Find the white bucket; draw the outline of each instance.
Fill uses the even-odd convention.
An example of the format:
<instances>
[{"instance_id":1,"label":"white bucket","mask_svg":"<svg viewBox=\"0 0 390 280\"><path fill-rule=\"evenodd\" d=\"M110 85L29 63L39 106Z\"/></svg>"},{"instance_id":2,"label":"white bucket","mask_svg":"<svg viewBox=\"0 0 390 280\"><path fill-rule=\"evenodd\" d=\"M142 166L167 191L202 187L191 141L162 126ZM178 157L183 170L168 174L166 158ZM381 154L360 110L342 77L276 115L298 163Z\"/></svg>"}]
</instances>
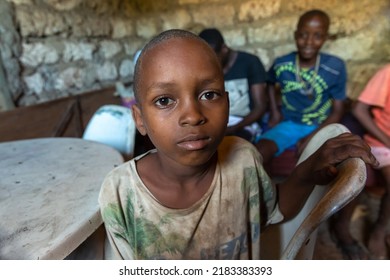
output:
<instances>
[{"instance_id":1,"label":"white bucket","mask_svg":"<svg viewBox=\"0 0 390 280\"><path fill-rule=\"evenodd\" d=\"M114 148L126 156L132 156L134 151L136 127L132 117L131 110L123 106L115 105L104 105L97 110L89 122L83 135L83 139L94 141L105 144Z\"/></svg>"}]
</instances>

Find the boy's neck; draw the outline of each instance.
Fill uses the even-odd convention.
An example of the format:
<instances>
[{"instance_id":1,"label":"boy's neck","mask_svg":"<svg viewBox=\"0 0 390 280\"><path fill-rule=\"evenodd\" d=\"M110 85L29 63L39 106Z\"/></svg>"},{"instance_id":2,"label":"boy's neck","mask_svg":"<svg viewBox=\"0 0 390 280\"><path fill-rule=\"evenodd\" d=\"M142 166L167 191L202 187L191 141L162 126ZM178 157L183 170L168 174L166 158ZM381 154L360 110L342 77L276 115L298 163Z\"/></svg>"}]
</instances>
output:
<instances>
[{"instance_id":1,"label":"boy's neck","mask_svg":"<svg viewBox=\"0 0 390 280\"><path fill-rule=\"evenodd\" d=\"M300 68L311 68L315 66L317 61L317 59L320 54L318 53L317 55L310 59L306 59L298 55L299 65Z\"/></svg>"},{"instance_id":2,"label":"boy's neck","mask_svg":"<svg viewBox=\"0 0 390 280\"><path fill-rule=\"evenodd\" d=\"M159 159L157 153L151 153L137 161L136 165L137 171L142 181L146 187L153 195L157 199L161 205L174 209L185 209L190 207L202 198L204 194L208 191L211 185L215 172L218 159L217 152L203 167L195 168L187 168L177 169L177 166L169 166L166 162L162 163ZM149 172L154 169L153 173Z\"/></svg>"}]
</instances>

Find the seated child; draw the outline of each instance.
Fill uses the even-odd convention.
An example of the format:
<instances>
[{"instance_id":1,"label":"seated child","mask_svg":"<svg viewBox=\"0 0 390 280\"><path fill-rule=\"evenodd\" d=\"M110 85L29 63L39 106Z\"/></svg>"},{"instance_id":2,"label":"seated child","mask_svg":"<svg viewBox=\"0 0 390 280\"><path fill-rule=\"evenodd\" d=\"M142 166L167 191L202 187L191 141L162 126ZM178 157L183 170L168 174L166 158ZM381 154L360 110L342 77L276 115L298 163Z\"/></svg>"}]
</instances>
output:
<instances>
[{"instance_id":1,"label":"seated child","mask_svg":"<svg viewBox=\"0 0 390 280\"><path fill-rule=\"evenodd\" d=\"M368 83L363 91L360 95L353 109L353 114L366 131L364 138L371 148L372 153L379 161L379 168L385 181L385 193L382 198L377 219L370 231L367 245L371 259L389 259L387 246L390 246L390 237L387 230L390 220L390 63L377 72ZM338 243L346 255L352 259L367 258L349 232L350 219L352 214L352 210L348 211L349 207L341 210L335 217L333 228L335 234L338 239Z\"/></svg>"},{"instance_id":2,"label":"seated child","mask_svg":"<svg viewBox=\"0 0 390 280\"><path fill-rule=\"evenodd\" d=\"M286 180L276 187L263 169L261 156L253 145L237 136L225 136L229 113L228 93L225 91L223 73L217 56L207 43L194 34L183 30L168 30L153 38L143 49L135 67L134 88L137 104L133 106L133 115L137 128L142 135L148 135L156 148L125 163L111 171L104 180L99 197L99 202L109 241L105 258L119 259L260 259L260 227L294 217L316 184L326 184L336 176L338 163L350 157L360 157L367 163L375 165L376 161L363 141L350 133L344 133L328 141L316 152L296 168Z\"/></svg>"},{"instance_id":3,"label":"seated child","mask_svg":"<svg viewBox=\"0 0 390 280\"><path fill-rule=\"evenodd\" d=\"M346 96L346 70L344 62L339 58L320 51L327 38L330 21L329 16L321 10L310 10L302 15L299 20L294 34L297 50L276 59L269 72L269 93L272 97L279 89L281 94L281 115L275 106L276 102L270 102L272 115L280 115L280 122L260 136L256 145L263 157L266 164L275 156L282 154L286 149L296 145L299 155L310 138L321 128L331 123L339 122L343 114L343 101Z\"/></svg>"},{"instance_id":4,"label":"seated child","mask_svg":"<svg viewBox=\"0 0 390 280\"><path fill-rule=\"evenodd\" d=\"M200 31L199 36L207 42L215 51L223 69L225 84L225 88L229 93L229 119L227 131L227 135L234 135L239 136L253 143L257 137L261 135L262 129L260 124L262 118L266 112L268 104L266 93L266 79L267 75L264 67L260 59L256 56L246 52L234 50L226 45L225 41L220 31L214 28L208 28Z\"/></svg>"}]
</instances>

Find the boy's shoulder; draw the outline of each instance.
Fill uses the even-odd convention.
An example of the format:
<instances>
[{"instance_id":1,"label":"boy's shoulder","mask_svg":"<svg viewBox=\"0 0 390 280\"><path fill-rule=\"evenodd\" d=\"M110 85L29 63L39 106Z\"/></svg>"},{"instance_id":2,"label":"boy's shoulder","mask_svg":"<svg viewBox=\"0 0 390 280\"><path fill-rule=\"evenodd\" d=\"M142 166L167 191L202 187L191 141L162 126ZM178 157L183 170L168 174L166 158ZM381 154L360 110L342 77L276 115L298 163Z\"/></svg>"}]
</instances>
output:
<instances>
[{"instance_id":1,"label":"boy's shoulder","mask_svg":"<svg viewBox=\"0 0 390 280\"><path fill-rule=\"evenodd\" d=\"M381 75L389 75L390 71L390 63L388 63L378 68L378 69L374 75L374 76Z\"/></svg>"},{"instance_id":2,"label":"boy's shoulder","mask_svg":"<svg viewBox=\"0 0 390 280\"><path fill-rule=\"evenodd\" d=\"M248 52L242 51L237 51L237 57L236 61L245 62L250 62L257 61L261 63L262 63L260 59L257 55Z\"/></svg>"},{"instance_id":3,"label":"boy's shoulder","mask_svg":"<svg viewBox=\"0 0 390 280\"><path fill-rule=\"evenodd\" d=\"M137 161L149 154L154 153L157 151L154 149L152 149L127 161L117 166L110 171L105 177L104 182L108 182L109 181L113 182L120 181L124 178L126 178L130 180L138 180L139 176L136 170L136 161Z\"/></svg>"},{"instance_id":4,"label":"boy's shoulder","mask_svg":"<svg viewBox=\"0 0 390 280\"><path fill-rule=\"evenodd\" d=\"M289 53L275 58L271 67L270 70L271 71L278 69L281 67L295 67L295 63L297 52L295 51Z\"/></svg>"},{"instance_id":5,"label":"boy's shoulder","mask_svg":"<svg viewBox=\"0 0 390 280\"><path fill-rule=\"evenodd\" d=\"M218 150L223 149L236 149L247 148L252 149L250 148L254 147L251 143L244 139L240 137L236 136L225 136L219 146Z\"/></svg>"},{"instance_id":6,"label":"boy's shoulder","mask_svg":"<svg viewBox=\"0 0 390 280\"><path fill-rule=\"evenodd\" d=\"M218 152L220 160L226 159L230 159L235 158L235 160L238 158L245 158L249 160L250 157L253 158L261 157L258 151L254 145L242 138L235 136L225 136L218 148Z\"/></svg>"},{"instance_id":7,"label":"boy's shoulder","mask_svg":"<svg viewBox=\"0 0 390 280\"><path fill-rule=\"evenodd\" d=\"M332 54L322 52L320 53L321 57L321 64L327 64L336 65L345 66L345 64L344 60L337 56Z\"/></svg>"},{"instance_id":8,"label":"boy's shoulder","mask_svg":"<svg viewBox=\"0 0 390 280\"><path fill-rule=\"evenodd\" d=\"M323 52L319 53L321 57L321 63L328 64L334 64L345 65L345 64L344 60L339 57L335 55ZM287 63L294 63L296 59L297 52L295 51L294 51L287 54L277 57L274 62L274 65L279 65Z\"/></svg>"},{"instance_id":9,"label":"boy's shoulder","mask_svg":"<svg viewBox=\"0 0 390 280\"><path fill-rule=\"evenodd\" d=\"M294 62L296 58L297 52L295 51L288 53L284 55L278 57L274 60L274 64L281 64L289 62Z\"/></svg>"}]
</instances>

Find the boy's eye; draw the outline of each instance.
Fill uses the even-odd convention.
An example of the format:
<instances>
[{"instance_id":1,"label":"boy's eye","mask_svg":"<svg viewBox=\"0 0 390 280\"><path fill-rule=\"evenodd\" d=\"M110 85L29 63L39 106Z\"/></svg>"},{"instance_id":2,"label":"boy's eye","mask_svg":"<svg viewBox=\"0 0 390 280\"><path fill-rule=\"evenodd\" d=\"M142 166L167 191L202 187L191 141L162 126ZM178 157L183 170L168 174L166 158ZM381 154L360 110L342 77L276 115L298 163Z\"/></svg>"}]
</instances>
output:
<instances>
[{"instance_id":1,"label":"boy's eye","mask_svg":"<svg viewBox=\"0 0 390 280\"><path fill-rule=\"evenodd\" d=\"M171 98L165 97L162 97L158 98L155 102L156 105L160 107L166 107L170 105L174 102Z\"/></svg>"},{"instance_id":2,"label":"boy's eye","mask_svg":"<svg viewBox=\"0 0 390 280\"><path fill-rule=\"evenodd\" d=\"M299 33L298 36L299 39L304 39L308 37L309 36L305 33Z\"/></svg>"},{"instance_id":3,"label":"boy's eye","mask_svg":"<svg viewBox=\"0 0 390 280\"><path fill-rule=\"evenodd\" d=\"M200 99L203 100L213 100L217 98L218 96L219 95L215 92L210 91L208 92L207 92L201 95Z\"/></svg>"},{"instance_id":4,"label":"boy's eye","mask_svg":"<svg viewBox=\"0 0 390 280\"><path fill-rule=\"evenodd\" d=\"M323 35L321 34L316 33L314 36L315 39L318 40L322 40L323 39Z\"/></svg>"}]
</instances>

